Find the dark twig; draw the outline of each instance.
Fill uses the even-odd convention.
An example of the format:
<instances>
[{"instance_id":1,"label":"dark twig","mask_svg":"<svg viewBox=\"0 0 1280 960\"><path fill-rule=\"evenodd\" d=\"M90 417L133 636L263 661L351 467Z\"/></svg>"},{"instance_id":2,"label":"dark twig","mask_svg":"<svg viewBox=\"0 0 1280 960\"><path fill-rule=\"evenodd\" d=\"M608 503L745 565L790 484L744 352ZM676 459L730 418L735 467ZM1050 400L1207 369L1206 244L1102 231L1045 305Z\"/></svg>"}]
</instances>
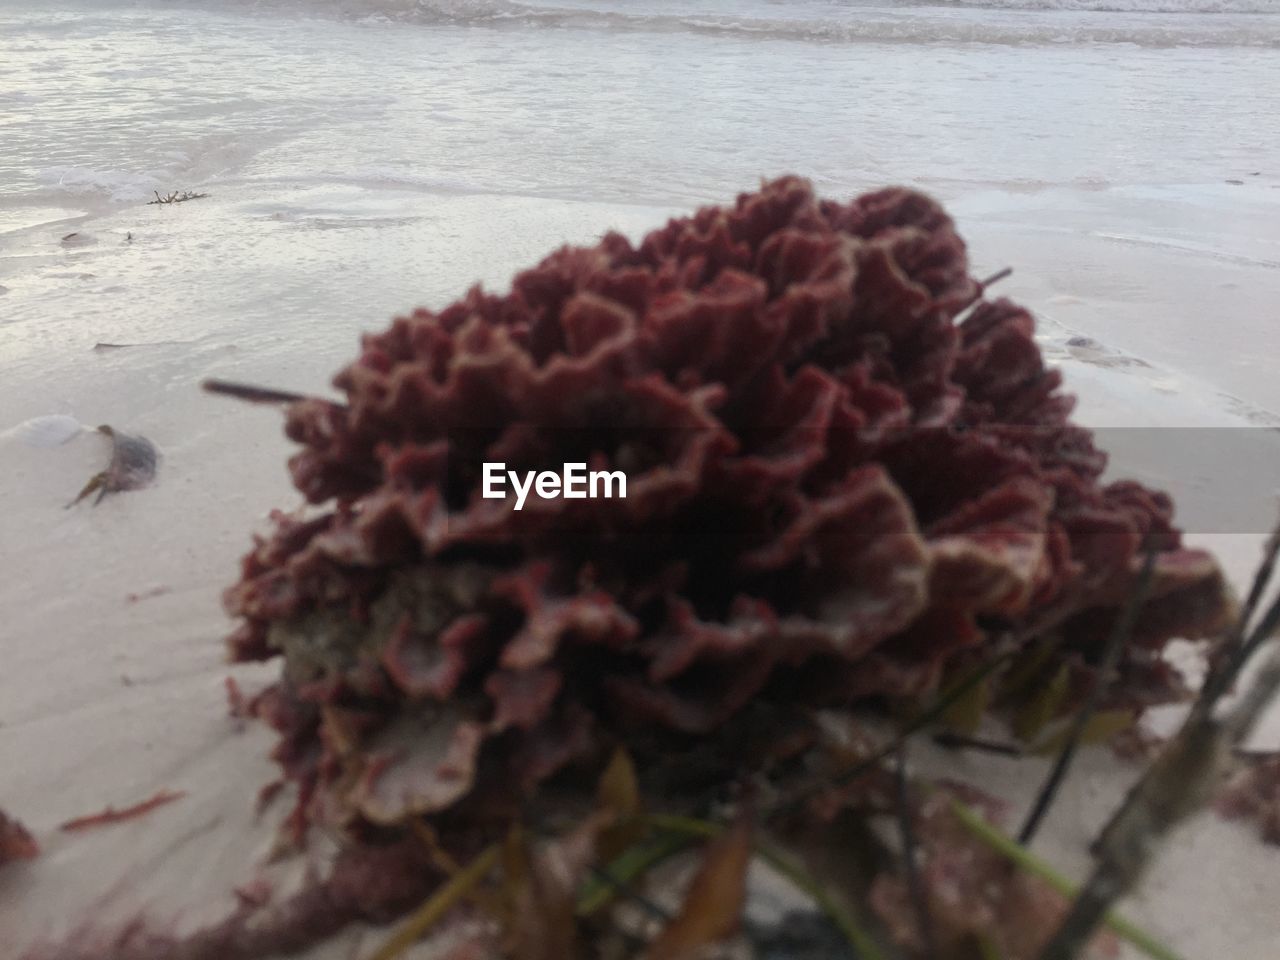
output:
<instances>
[{"instance_id":1,"label":"dark twig","mask_svg":"<svg viewBox=\"0 0 1280 960\"><path fill-rule=\"evenodd\" d=\"M1012 274L1013 268L1007 267L982 280L978 281L978 285L982 288L985 293L986 288L1006 278Z\"/></svg>"},{"instance_id":2,"label":"dark twig","mask_svg":"<svg viewBox=\"0 0 1280 960\"><path fill-rule=\"evenodd\" d=\"M1269 630L1256 629L1247 641L1245 632L1272 577L1280 550L1280 526L1272 534L1264 550L1264 558L1256 573L1240 615L1218 653L1217 660L1202 686L1202 695L1215 699L1224 694L1234 682L1244 661L1250 657L1257 647L1276 628L1273 623Z\"/></svg>"},{"instance_id":3,"label":"dark twig","mask_svg":"<svg viewBox=\"0 0 1280 960\"><path fill-rule=\"evenodd\" d=\"M971 690L1014 657L1017 649L1010 649L995 657L975 670L971 674L907 723L895 738L865 758L841 770L823 776L800 788L774 805L764 818L767 822L793 810L814 796L831 787L846 784L878 767L889 757L897 752L904 741L918 731L939 719Z\"/></svg>"},{"instance_id":4,"label":"dark twig","mask_svg":"<svg viewBox=\"0 0 1280 960\"><path fill-rule=\"evenodd\" d=\"M1102 660L1097 669L1096 679L1069 728L1065 742L1056 759L1053 767L1037 796L1016 838L1020 844L1026 845L1030 843L1053 802L1058 790L1068 771L1090 720L1095 713L1123 651L1133 633L1139 612L1147 599L1154 569L1155 551L1148 551L1136 584L1114 625L1105 647Z\"/></svg>"},{"instance_id":5,"label":"dark twig","mask_svg":"<svg viewBox=\"0 0 1280 960\"><path fill-rule=\"evenodd\" d=\"M1000 741L966 735L952 731L943 731L933 734L933 742L945 749L968 749L1005 756L1022 757L1026 752L1022 746L1016 743Z\"/></svg>"},{"instance_id":6,"label":"dark twig","mask_svg":"<svg viewBox=\"0 0 1280 960\"><path fill-rule=\"evenodd\" d=\"M839 770L822 775L777 801L762 819L767 822L794 810L808 800L833 786L846 784L875 769L896 752L899 743L940 719L975 687L1015 658L1028 642L1045 635L1080 610L1077 606L1065 605L1049 612L1016 632L1007 632L993 641L992 646L1003 650L941 696L930 706L906 723L895 738L866 758ZM1052 652L1063 640L1060 635L1049 638L1048 652Z\"/></svg>"},{"instance_id":7,"label":"dark twig","mask_svg":"<svg viewBox=\"0 0 1280 960\"><path fill-rule=\"evenodd\" d=\"M933 957L939 956L933 934L933 926L928 903L920 877L917 860L917 847L906 774L907 758L907 742L902 740L898 748L895 775L896 804L905 876L908 891L916 912L920 938L926 956Z\"/></svg>"},{"instance_id":8,"label":"dark twig","mask_svg":"<svg viewBox=\"0 0 1280 960\"><path fill-rule=\"evenodd\" d=\"M191 191L174 191L161 198L158 192L153 191L156 199L152 201L147 201L148 205L165 205L185 202L197 199L205 198L209 195L205 193L198 193Z\"/></svg>"},{"instance_id":9,"label":"dark twig","mask_svg":"<svg viewBox=\"0 0 1280 960\"><path fill-rule=\"evenodd\" d=\"M1272 603L1240 646L1212 676L1213 685L1205 685L1180 730L1131 791L1095 843L1096 866L1067 915L1040 956L1040 960L1070 960L1080 954L1113 903L1135 884L1167 833L1208 799L1224 762L1252 728L1265 707L1280 689L1280 650L1274 650L1237 705L1222 718L1214 717L1216 704L1237 679L1253 653L1271 637L1280 621L1280 599ZM1269 549L1259 574L1274 569L1274 556ZM1232 635L1245 636L1245 613L1251 612L1248 605ZM1266 588L1266 579L1250 593L1259 597Z\"/></svg>"},{"instance_id":10,"label":"dark twig","mask_svg":"<svg viewBox=\"0 0 1280 960\"><path fill-rule=\"evenodd\" d=\"M1011 267L1007 267L982 280L976 281L976 288L973 292L972 297L963 304L953 318L954 322L960 322L982 301L988 287L1009 276L1013 272Z\"/></svg>"},{"instance_id":11,"label":"dark twig","mask_svg":"<svg viewBox=\"0 0 1280 960\"><path fill-rule=\"evenodd\" d=\"M672 920L672 914L653 900L634 888L631 884L617 877L606 867L594 865L590 867L590 873L603 883L612 889L620 896L637 904L653 917L668 923Z\"/></svg>"},{"instance_id":12,"label":"dark twig","mask_svg":"<svg viewBox=\"0 0 1280 960\"><path fill-rule=\"evenodd\" d=\"M319 399L326 403L334 403L329 400L277 389L217 379L207 379L200 384L204 390L211 393L228 396L249 402L271 404L291 403L314 399Z\"/></svg>"}]
</instances>

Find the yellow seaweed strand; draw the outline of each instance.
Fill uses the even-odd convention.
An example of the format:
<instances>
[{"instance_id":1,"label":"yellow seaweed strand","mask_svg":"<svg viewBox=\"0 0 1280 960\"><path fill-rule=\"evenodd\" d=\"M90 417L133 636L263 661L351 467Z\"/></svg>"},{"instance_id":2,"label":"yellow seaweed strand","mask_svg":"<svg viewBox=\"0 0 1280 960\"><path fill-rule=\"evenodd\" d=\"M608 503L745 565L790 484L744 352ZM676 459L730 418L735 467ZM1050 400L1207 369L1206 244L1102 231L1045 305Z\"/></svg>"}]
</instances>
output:
<instances>
[{"instance_id":1,"label":"yellow seaweed strand","mask_svg":"<svg viewBox=\"0 0 1280 960\"><path fill-rule=\"evenodd\" d=\"M494 844L485 850L450 879L411 916L400 929L387 940L369 960L394 960L415 944L455 906L475 888L494 867L499 857L500 847Z\"/></svg>"},{"instance_id":2,"label":"yellow seaweed strand","mask_svg":"<svg viewBox=\"0 0 1280 960\"><path fill-rule=\"evenodd\" d=\"M1028 873L1039 878L1065 898L1072 899L1079 893L1079 887L1039 859L1023 846L986 821L979 813L957 800L951 800L951 807L963 825L978 839ZM1153 960L1184 960L1179 954L1133 923L1115 912L1110 912L1103 922L1114 933Z\"/></svg>"}]
</instances>

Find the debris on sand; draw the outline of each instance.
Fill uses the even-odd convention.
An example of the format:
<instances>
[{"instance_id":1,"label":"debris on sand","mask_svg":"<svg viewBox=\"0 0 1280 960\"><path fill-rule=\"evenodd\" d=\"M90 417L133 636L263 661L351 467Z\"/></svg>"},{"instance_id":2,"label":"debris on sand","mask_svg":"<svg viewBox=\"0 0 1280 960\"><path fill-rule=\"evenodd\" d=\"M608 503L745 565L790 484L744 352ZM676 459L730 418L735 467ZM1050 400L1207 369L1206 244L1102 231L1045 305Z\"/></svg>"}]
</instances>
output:
<instances>
[{"instance_id":1,"label":"debris on sand","mask_svg":"<svg viewBox=\"0 0 1280 960\"><path fill-rule=\"evenodd\" d=\"M180 203L208 197L208 193L198 193L191 191L174 191L162 197L158 192L154 192L156 200L148 201L148 205L164 205Z\"/></svg>"},{"instance_id":2,"label":"debris on sand","mask_svg":"<svg viewBox=\"0 0 1280 960\"><path fill-rule=\"evenodd\" d=\"M27 860L35 858L39 853L39 846L23 825L0 810L0 867L17 860Z\"/></svg>"},{"instance_id":3,"label":"debris on sand","mask_svg":"<svg viewBox=\"0 0 1280 960\"><path fill-rule=\"evenodd\" d=\"M110 439L112 444L111 459L106 469L92 477L68 507L73 506L95 491L99 493L93 504L99 503L109 493L140 489L150 483L155 477L159 455L154 445L145 437L120 433L105 424L97 429Z\"/></svg>"},{"instance_id":4,"label":"debris on sand","mask_svg":"<svg viewBox=\"0 0 1280 960\"><path fill-rule=\"evenodd\" d=\"M1231 778L1217 798L1216 808L1220 814L1231 819L1249 819L1256 822L1265 841L1280 846L1280 753L1271 752L1248 756L1241 762L1241 768Z\"/></svg>"},{"instance_id":5,"label":"debris on sand","mask_svg":"<svg viewBox=\"0 0 1280 960\"><path fill-rule=\"evenodd\" d=\"M139 817L157 808L185 797L187 792L162 790L146 800L122 809L111 807L97 813L73 819L59 825L60 830L66 832L77 832L97 827L118 823Z\"/></svg>"}]
</instances>

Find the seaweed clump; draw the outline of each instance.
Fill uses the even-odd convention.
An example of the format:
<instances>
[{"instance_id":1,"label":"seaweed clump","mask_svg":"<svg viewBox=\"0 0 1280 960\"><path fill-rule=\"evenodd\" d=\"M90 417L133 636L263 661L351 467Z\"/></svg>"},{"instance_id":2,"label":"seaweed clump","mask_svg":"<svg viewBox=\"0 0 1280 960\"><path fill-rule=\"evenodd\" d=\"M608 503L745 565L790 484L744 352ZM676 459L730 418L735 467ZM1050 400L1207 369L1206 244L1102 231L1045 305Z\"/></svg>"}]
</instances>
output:
<instances>
[{"instance_id":1,"label":"seaweed clump","mask_svg":"<svg viewBox=\"0 0 1280 960\"><path fill-rule=\"evenodd\" d=\"M289 463L296 486L317 509L274 517L274 530L255 544L225 602L242 624L229 642L234 660L285 659L281 678L249 706L282 734L275 756L300 791L293 826L321 823L362 833L424 817L481 820L512 809L553 777L599 768L618 743L648 768L688 755L707 781L751 771L804 747L815 707L921 701L959 669L1003 650L1053 639L1036 668L1085 679L1149 552L1154 570L1113 694L1138 706L1180 694L1159 653L1172 637L1208 637L1223 626L1231 607L1213 558L1182 546L1169 498L1131 482L1102 483L1106 457L1070 418L1073 402L1041 359L1029 312L1006 300L986 301L952 221L931 198L896 187L840 203L817 199L807 181L789 176L651 232L637 245L612 232L593 247L562 247L497 295L475 288L441 311L420 309L364 340L360 356L334 379L347 402L299 399L287 409L287 435L303 447ZM628 476L625 499L485 499L481 494L484 462L523 472L579 462Z\"/></svg>"}]
</instances>

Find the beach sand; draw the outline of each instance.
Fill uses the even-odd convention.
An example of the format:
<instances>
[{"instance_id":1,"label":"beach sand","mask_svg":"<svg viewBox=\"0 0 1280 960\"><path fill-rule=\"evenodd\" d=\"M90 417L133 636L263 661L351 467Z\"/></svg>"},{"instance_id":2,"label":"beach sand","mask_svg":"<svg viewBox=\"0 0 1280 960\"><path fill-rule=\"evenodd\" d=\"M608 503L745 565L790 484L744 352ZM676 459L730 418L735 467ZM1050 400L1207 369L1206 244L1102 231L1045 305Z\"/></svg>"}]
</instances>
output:
<instances>
[{"instance_id":1,"label":"beach sand","mask_svg":"<svg viewBox=\"0 0 1280 960\"><path fill-rule=\"evenodd\" d=\"M224 682L230 675L250 692L277 668L229 667L220 644L229 626L219 595L269 510L299 505L284 468L289 453L278 411L203 394L197 384L210 375L324 393L327 375L352 356L357 333L412 302L442 303L478 274L498 286L520 266L561 242L591 242L605 224L635 234L663 221L664 210L499 197L385 196L386 191L278 194L269 202L227 189L178 209L134 208L79 225L99 242L72 255L60 248L59 226L30 231L12 254L95 277L41 288L32 300L81 320L76 331L37 345L17 360L18 369L56 368L58 376L4 384L4 407L18 423L0 436L1 568L6 669L0 677L0 753L4 805L34 832L45 849L39 861L0 874L0 926L16 944L126 917L141 908L162 923L198 926L234 907L233 887L250 881L269 850L284 801L255 817L255 791L273 777L268 732L229 717ZM1243 827L1206 814L1182 831L1127 911L1189 956L1269 960L1279 928L1270 909L1277 856ZM1089 423L1108 427L1240 423L1231 410L1207 404L1211 392L1155 365L1134 368L1073 359L1063 347L1060 359ZM1095 753L1077 771L1036 849L1070 874L1083 874L1086 846L1135 771ZM146 435L159 446L164 459L153 487L64 508L109 454L97 421ZM959 777L1001 785L1001 794L1027 801L1046 765L975 757L933 759ZM290 291L304 291L329 271L380 279L322 307L341 321L322 324L290 314ZM59 833L58 824L109 805L126 806L165 789L187 796L131 823L80 834ZM111 294L94 291L153 269L171 276L150 290L169 317L90 308ZM380 245L307 223L319 215L363 223L385 204L401 212L403 234ZM1087 303L1110 292L1081 283L1055 288L1032 268L1020 269L1006 291L1033 304L1071 295ZM1244 583L1261 546L1259 533L1192 536L1218 549L1235 582ZM275 233L308 244L306 255L254 282L263 237ZM1020 243L1016 228L969 230L977 263L1003 262ZM436 263L420 297L385 259L390 248L404 261ZM364 935L354 930L314 956L348 957ZM273 871L282 892L298 879L298 861ZM66 435L71 413L87 424L63 443L47 446ZM244 299L262 297L259 315L245 317ZM195 255L204 243L217 248L217 257ZM1213 870L1213 890L1204 889L1206 864ZM94 349L100 341L135 345ZM21 275L11 296L25 296Z\"/></svg>"},{"instance_id":2,"label":"beach sand","mask_svg":"<svg viewBox=\"0 0 1280 960\"><path fill-rule=\"evenodd\" d=\"M28 944L126 920L141 910L159 924L191 929L234 908L233 888L265 869L284 893L301 873L300 861L263 868L285 801L255 816L254 795L273 775L268 731L227 715L226 677L252 693L278 668L227 666L220 595L270 509L296 507L279 412L201 393L198 383L213 376L317 394L357 349L358 335L419 304L443 306L477 280L502 289L516 271L563 242L591 243L608 228L635 236L699 202L722 202L760 176L797 170L840 197L887 182L879 170L822 168L767 143L714 174L682 181L634 172L633 190L619 189L605 158L580 182L556 172L550 153L532 158L523 188L502 168L464 185L380 174L302 170L318 129L252 151L257 168L234 151L251 133L218 139L226 165L157 167L112 180L82 157L54 178L11 174L30 191L0 211L0 652L0 805L31 828L44 849L39 860L0 872L0 955L18 957ZM1123 429L1228 428L1271 444L1280 415L1274 304L1280 303L1280 184L1275 167L1253 178L1241 158L1198 159L1198 177L1179 172L1115 182L947 179L943 168L908 164L902 177L946 199L970 245L976 275L1015 267L998 289L1038 313L1042 345L1080 398L1080 421L1117 432L1116 475L1145 468ZM1193 960L1274 960L1280 931L1273 898L1280 861L1248 828L1203 814L1179 832L1125 912ZM1188 539L1214 547L1236 585L1247 582L1275 507L1274 481L1238 478L1227 464L1206 465L1203 477L1146 468L1193 502L1229 480L1237 509L1225 523L1202 522ZM1136 772L1096 750L1083 758L1035 849L1071 876L1084 875L1088 843ZM99 423L151 438L164 457L153 486L65 508L109 454ZM1026 803L1047 764L981 756L925 757L921 760ZM141 801L164 789L186 795L133 822L77 834L58 831L64 820ZM353 930L308 957L364 956L381 933ZM148 187L205 189L209 198L171 206L145 206ZM478 133L515 150L503 116L483 115ZM1257 745L1280 748L1280 717L1272 716ZM337 46L343 24L301 26ZM74 20L84 45L111 25ZM136 149L161 151L169 146L135 129ZM346 91L351 100L382 95L371 80ZM403 153L397 171L413 170L413 154ZM660 142L647 147L659 167ZM480 30L477 44L499 44Z\"/></svg>"}]
</instances>

